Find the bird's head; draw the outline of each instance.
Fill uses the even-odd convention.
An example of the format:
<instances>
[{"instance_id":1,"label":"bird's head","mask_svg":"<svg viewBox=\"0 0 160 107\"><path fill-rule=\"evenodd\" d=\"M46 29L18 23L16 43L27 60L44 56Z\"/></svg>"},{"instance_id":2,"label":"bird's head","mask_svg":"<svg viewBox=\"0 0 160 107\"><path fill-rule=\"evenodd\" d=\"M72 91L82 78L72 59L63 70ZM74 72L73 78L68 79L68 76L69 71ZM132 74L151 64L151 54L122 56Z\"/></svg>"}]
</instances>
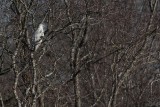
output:
<instances>
[{"instance_id":1,"label":"bird's head","mask_svg":"<svg viewBox=\"0 0 160 107\"><path fill-rule=\"evenodd\" d=\"M43 29L43 32L47 31L47 24L46 23L42 23L39 25L39 29Z\"/></svg>"}]
</instances>

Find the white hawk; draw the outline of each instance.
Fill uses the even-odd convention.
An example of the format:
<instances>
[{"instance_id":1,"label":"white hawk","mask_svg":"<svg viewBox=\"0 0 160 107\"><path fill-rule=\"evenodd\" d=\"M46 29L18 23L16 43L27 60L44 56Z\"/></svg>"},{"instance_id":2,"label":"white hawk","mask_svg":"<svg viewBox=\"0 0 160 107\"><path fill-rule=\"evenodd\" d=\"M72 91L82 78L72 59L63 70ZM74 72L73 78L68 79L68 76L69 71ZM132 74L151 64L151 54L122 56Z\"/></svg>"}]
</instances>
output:
<instances>
[{"instance_id":1,"label":"white hawk","mask_svg":"<svg viewBox=\"0 0 160 107\"><path fill-rule=\"evenodd\" d=\"M33 40L32 40L33 42L33 46L35 51L39 48L42 42L42 38L44 37L44 33L46 30L46 25L43 23L41 23L33 36Z\"/></svg>"}]
</instances>

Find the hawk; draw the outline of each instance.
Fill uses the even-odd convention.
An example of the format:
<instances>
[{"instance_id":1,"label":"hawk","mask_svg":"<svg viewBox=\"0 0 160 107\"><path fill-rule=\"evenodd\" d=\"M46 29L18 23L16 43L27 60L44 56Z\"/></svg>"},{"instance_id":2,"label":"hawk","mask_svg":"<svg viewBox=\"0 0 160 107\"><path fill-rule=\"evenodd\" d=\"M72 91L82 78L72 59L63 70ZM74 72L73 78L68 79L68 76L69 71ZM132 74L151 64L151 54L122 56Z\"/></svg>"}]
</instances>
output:
<instances>
[{"instance_id":1,"label":"hawk","mask_svg":"<svg viewBox=\"0 0 160 107\"><path fill-rule=\"evenodd\" d=\"M33 44L32 44L34 48L35 51L37 51L37 50L40 46L42 42L42 38L44 37L44 34L47 29L46 28L46 24L42 23L40 24L39 25L39 26L34 35L33 34L33 39L32 40Z\"/></svg>"}]
</instances>

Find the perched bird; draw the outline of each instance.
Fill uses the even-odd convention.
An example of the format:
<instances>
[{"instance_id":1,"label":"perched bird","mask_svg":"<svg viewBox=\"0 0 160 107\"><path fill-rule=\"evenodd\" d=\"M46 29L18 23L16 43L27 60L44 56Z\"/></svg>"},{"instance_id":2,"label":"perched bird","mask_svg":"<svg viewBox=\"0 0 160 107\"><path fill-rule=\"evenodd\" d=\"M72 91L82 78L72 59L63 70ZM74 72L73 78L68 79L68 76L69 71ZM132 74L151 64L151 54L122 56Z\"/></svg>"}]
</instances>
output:
<instances>
[{"instance_id":1,"label":"perched bird","mask_svg":"<svg viewBox=\"0 0 160 107\"><path fill-rule=\"evenodd\" d=\"M37 51L37 50L41 44L42 43L42 39L44 36L44 34L47 29L47 28L46 24L42 23L41 23L33 36L32 41L33 44L32 44L35 51Z\"/></svg>"}]
</instances>

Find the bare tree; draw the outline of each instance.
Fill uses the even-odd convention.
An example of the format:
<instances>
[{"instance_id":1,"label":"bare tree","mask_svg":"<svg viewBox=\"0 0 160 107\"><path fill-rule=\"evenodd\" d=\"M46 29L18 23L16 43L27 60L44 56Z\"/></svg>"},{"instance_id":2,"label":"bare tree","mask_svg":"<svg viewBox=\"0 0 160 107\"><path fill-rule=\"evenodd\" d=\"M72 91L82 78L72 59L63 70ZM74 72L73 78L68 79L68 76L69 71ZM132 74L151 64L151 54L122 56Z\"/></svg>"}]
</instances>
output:
<instances>
[{"instance_id":1,"label":"bare tree","mask_svg":"<svg viewBox=\"0 0 160 107\"><path fill-rule=\"evenodd\" d=\"M160 2L157 0L150 0L146 1L142 0L90 0L36 0L13 0L9 1L1 0L0 4L2 8L0 11L0 84L0 105L3 107L48 107L52 106L59 107L151 107L153 106L158 107L160 103L159 98L160 93L159 90L159 51L160 47L159 40L159 9ZM33 45L33 38L39 30L39 28L42 28L42 37L35 38ZM43 22L49 27L44 31L42 24ZM34 45L36 49L32 49Z\"/></svg>"}]
</instances>

